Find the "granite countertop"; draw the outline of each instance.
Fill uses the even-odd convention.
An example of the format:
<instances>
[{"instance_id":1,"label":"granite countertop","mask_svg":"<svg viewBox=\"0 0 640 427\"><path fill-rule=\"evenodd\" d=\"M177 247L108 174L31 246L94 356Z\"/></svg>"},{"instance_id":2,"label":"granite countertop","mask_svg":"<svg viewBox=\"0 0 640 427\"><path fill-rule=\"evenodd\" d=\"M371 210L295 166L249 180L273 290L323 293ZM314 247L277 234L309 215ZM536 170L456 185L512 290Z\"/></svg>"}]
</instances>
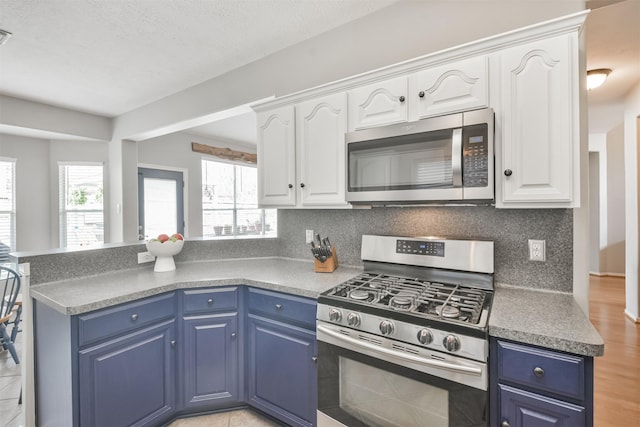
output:
<instances>
[{"instance_id":1,"label":"granite countertop","mask_svg":"<svg viewBox=\"0 0 640 427\"><path fill-rule=\"evenodd\" d=\"M66 315L75 315L178 289L232 285L247 285L316 299L320 293L361 273L363 269L341 266L332 273L314 273L312 261L272 257L229 260L205 261L178 263L176 271L164 273L154 273L152 266L36 285L31 288L31 296ZM557 350L588 356L602 356L604 349L602 339L574 300L571 294L536 290L522 287L496 286L489 322L489 335Z\"/></svg>"},{"instance_id":2,"label":"granite countertop","mask_svg":"<svg viewBox=\"0 0 640 427\"><path fill-rule=\"evenodd\" d=\"M537 290L526 288L506 286L496 286L489 322L489 332L490 336L526 343L557 350L588 356L602 356L604 352L604 342L587 317L575 301L572 294Z\"/></svg>"},{"instance_id":3,"label":"granite countertop","mask_svg":"<svg viewBox=\"0 0 640 427\"><path fill-rule=\"evenodd\" d=\"M66 315L76 315L177 289L231 285L249 285L306 297L315 298L322 292L359 274L363 270L354 267L340 266L332 273L315 273L312 261L272 257L229 260L188 262L176 264L176 271L154 274L152 265L143 268L117 271L110 273L36 285L31 288L31 296Z\"/></svg>"}]
</instances>

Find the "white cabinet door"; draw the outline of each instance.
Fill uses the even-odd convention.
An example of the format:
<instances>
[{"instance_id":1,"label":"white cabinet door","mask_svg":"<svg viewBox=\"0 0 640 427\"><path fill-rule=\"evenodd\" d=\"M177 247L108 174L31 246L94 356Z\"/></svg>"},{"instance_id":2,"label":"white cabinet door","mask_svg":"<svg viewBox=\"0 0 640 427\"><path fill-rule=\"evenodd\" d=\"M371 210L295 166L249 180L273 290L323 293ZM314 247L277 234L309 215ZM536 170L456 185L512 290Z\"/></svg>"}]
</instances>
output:
<instances>
[{"instance_id":1,"label":"white cabinet door","mask_svg":"<svg viewBox=\"0 0 640 427\"><path fill-rule=\"evenodd\" d=\"M258 126L258 183L259 201L261 206L296 206L296 168L294 106L286 106L273 110L260 112L257 116Z\"/></svg>"},{"instance_id":2,"label":"white cabinet door","mask_svg":"<svg viewBox=\"0 0 640 427\"><path fill-rule=\"evenodd\" d=\"M428 117L466 110L488 107L488 59L485 55L426 69L411 75L409 81L409 100L410 120L414 121Z\"/></svg>"},{"instance_id":3,"label":"white cabinet door","mask_svg":"<svg viewBox=\"0 0 640 427\"><path fill-rule=\"evenodd\" d=\"M502 207L576 207L579 202L577 195L579 187L579 155L580 137L579 128L577 34L568 34L509 48L497 54L500 65L500 111L497 126L501 134L501 150L497 153L496 184L499 188L497 204Z\"/></svg>"},{"instance_id":4,"label":"white cabinet door","mask_svg":"<svg viewBox=\"0 0 640 427\"><path fill-rule=\"evenodd\" d=\"M382 125L404 122L407 121L407 77L400 77L356 88L348 92L349 114L349 131L367 128Z\"/></svg>"},{"instance_id":5,"label":"white cabinet door","mask_svg":"<svg viewBox=\"0 0 640 427\"><path fill-rule=\"evenodd\" d=\"M301 205L305 206L314 205L346 205L345 196L345 135L347 124L347 102L346 93L340 93L304 102L297 106L297 142L301 199Z\"/></svg>"}]
</instances>

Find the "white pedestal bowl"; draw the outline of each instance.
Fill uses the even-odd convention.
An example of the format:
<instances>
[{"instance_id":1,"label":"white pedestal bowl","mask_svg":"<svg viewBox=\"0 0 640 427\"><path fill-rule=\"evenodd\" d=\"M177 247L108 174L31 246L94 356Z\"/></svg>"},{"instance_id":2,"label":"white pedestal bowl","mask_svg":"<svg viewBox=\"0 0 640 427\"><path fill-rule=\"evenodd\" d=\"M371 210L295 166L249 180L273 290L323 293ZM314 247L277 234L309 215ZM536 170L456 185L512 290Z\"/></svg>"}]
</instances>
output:
<instances>
[{"instance_id":1,"label":"white pedestal bowl","mask_svg":"<svg viewBox=\"0 0 640 427\"><path fill-rule=\"evenodd\" d=\"M154 269L154 272L165 272L174 271L176 268L173 256L178 254L182 250L184 242L183 240L178 240L174 242L169 240L162 243L159 241L151 241L146 243L147 250L156 257Z\"/></svg>"}]
</instances>

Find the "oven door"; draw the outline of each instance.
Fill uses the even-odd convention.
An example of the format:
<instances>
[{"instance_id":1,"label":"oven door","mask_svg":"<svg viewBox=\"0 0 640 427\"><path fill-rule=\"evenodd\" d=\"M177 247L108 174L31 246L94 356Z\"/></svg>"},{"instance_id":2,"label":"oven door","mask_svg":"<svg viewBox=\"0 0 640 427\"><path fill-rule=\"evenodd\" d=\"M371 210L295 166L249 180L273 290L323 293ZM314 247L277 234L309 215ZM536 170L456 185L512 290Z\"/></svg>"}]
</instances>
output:
<instances>
[{"instance_id":1,"label":"oven door","mask_svg":"<svg viewBox=\"0 0 640 427\"><path fill-rule=\"evenodd\" d=\"M338 426L359 427L369 426L384 427L398 426L409 427L458 427L487 426L487 369L485 364L433 352L434 357L430 358L412 354L412 346L398 343L390 347L387 342L394 341L359 332L343 335L347 332L344 328L318 321L318 427L334 427ZM476 386L466 385L465 381Z\"/></svg>"}]
</instances>

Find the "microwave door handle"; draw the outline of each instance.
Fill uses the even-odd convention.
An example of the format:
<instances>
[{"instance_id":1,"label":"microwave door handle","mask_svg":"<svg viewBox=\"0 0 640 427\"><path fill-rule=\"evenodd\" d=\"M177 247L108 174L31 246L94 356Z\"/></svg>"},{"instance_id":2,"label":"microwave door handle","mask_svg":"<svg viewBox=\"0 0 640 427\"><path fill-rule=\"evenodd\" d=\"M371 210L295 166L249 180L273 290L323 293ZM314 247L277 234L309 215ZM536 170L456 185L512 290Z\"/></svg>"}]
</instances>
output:
<instances>
[{"instance_id":1,"label":"microwave door handle","mask_svg":"<svg viewBox=\"0 0 640 427\"><path fill-rule=\"evenodd\" d=\"M451 160L452 164L453 184L454 187L462 187L462 128L457 128L453 129L452 140L452 151Z\"/></svg>"}]
</instances>

